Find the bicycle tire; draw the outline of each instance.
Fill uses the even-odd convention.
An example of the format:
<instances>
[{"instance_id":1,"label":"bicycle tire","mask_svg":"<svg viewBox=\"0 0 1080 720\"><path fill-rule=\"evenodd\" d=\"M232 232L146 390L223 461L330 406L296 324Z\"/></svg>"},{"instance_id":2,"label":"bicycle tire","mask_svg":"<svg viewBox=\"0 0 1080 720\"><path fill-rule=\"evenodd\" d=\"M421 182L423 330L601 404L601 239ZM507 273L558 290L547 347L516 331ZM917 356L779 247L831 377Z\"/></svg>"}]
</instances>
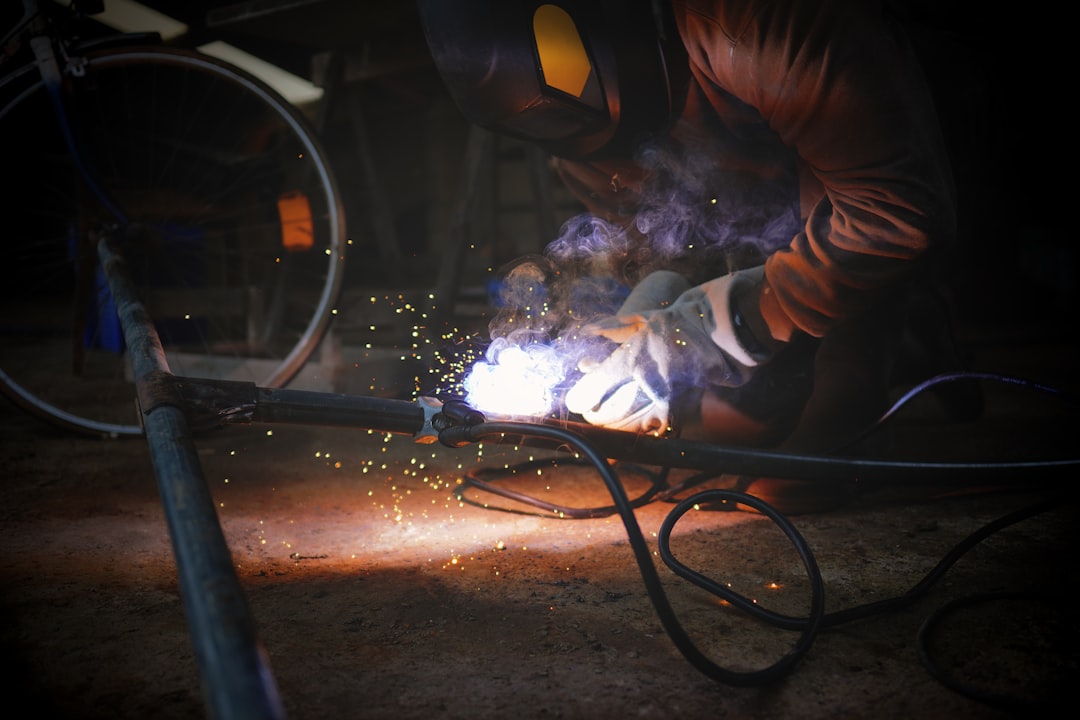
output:
<instances>
[{"instance_id":1,"label":"bicycle tire","mask_svg":"<svg viewBox=\"0 0 1080 720\"><path fill-rule=\"evenodd\" d=\"M85 61L64 71L73 130L91 171L130 221L124 229L127 266L160 336L173 375L250 381L265 387L281 387L293 380L326 334L342 284L346 243L343 208L332 168L306 117L261 81L229 64L194 51L162 47L126 47L87 53ZM142 434L119 327L91 235L108 221L102 206L89 194L64 146L39 76L30 71L9 73L0 83L0 155L16 180L6 199L8 261L0 271L0 391L27 411L64 429L107 437Z\"/></svg>"}]
</instances>

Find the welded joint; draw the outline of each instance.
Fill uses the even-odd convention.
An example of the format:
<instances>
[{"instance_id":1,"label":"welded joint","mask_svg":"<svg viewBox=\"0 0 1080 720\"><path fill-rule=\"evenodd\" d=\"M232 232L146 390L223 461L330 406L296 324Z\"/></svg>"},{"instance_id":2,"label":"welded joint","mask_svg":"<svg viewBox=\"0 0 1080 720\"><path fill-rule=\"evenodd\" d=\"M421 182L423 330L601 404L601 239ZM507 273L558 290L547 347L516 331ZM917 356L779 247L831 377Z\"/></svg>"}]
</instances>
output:
<instances>
[{"instance_id":1,"label":"welded joint","mask_svg":"<svg viewBox=\"0 0 1080 720\"><path fill-rule=\"evenodd\" d=\"M156 370L147 373L138 384L137 391L140 408L144 416L165 405L176 407L182 410L189 425L196 430L210 429L228 423L251 423L256 409L257 387L253 382L186 378L165 371Z\"/></svg>"},{"instance_id":2,"label":"welded joint","mask_svg":"<svg viewBox=\"0 0 1080 720\"><path fill-rule=\"evenodd\" d=\"M167 371L159 370L151 370L138 380L136 387L137 397L142 414L146 416L161 406L173 406L183 409L185 405L176 383L176 377Z\"/></svg>"}]
</instances>

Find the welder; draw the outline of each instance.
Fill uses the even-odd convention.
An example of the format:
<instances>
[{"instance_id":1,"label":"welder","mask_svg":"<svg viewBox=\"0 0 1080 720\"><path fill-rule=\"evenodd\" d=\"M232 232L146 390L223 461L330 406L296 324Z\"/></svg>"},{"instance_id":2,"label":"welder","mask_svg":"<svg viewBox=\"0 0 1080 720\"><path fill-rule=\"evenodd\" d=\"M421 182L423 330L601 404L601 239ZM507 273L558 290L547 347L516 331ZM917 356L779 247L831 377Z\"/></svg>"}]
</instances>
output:
<instances>
[{"instance_id":1,"label":"welder","mask_svg":"<svg viewBox=\"0 0 1080 720\"><path fill-rule=\"evenodd\" d=\"M659 234L678 233L680 252L652 252L627 261L622 274L634 289L616 313L586 326L585 331L611 340L603 356L581 367L583 374L565 395L566 407L590 423L630 431L655 432L666 428L678 412L684 437L804 452L856 451L847 445L885 411L904 337L942 338L941 307L928 302L938 260L946 255L957 233L954 182L933 99L910 41L882 4L873 0L556 0L548 4L531 0L419 0L429 46L449 91L466 116L483 127L536 143L550 154L560 177L592 215L656 246ZM850 489L769 478L742 478L741 487L791 513L824 509L845 500ZM925 341L941 371L953 361L946 339ZM940 325L922 327L912 320L920 315ZM697 208L695 217L680 215L686 205Z\"/></svg>"}]
</instances>

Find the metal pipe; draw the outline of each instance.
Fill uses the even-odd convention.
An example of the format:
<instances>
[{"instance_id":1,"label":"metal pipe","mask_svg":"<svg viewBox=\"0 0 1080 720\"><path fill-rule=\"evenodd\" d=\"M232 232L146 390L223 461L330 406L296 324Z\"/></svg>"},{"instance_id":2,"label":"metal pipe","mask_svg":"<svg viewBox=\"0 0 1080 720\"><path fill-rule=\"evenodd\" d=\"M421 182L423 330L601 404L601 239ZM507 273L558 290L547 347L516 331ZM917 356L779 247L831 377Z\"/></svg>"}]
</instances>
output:
<instances>
[{"instance_id":1,"label":"metal pipe","mask_svg":"<svg viewBox=\"0 0 1080 720\"><path fill-rule=\"evenodd\" d=\"M97 247L117 309L134 372L147 440L172 543L182 597L205 698L212 717L222 720L284 717L284 711L269 664L258 641L247 603L235 571L184 413L183 403L167 383L149 387L153 379L169 373L168 362L150 317L140 302L114 238L104 237Z\"/></svg>"},{"instance_id":2,"label":"metal pipe","mask_svg":"<svg viewBox=\"0 0 1080 720\"><path fill-rule=\"evenodd\" d=\"M441 401L421 396L417 402L305 391L258 388L253 383L169 377L189 414L189 422L210 427L227 422L276 422L357 427L411 435L420 443L440 442L453 448L482 440L502 444L553 448L558 446L545 436L544 427L572 432L610 459L635 462L640 464L739 475L844 483L857 482L882 484L933 485L956 483L1009 484L1034 476L1047 480L1072 477L1080 467L1080 458L1006 462L939 462L892 460L831 455L811 455L772 450L724 446L683 439L620 431L564 420L538 419L531 422L486 420L484 415L458 400Z\"/></svg>"},{"instance_id":3,"label":"metal pipe","mask_svg":"<svg viewBox=\"0 0 1080 720\"><path fill-rule=\"evenodd\" d=\"M258 388L252 383L170 377L189 414L189 421L199 426L214 426L227 422L275 422L356 427L411 435L419 442L440 442L453 448L482 440L502 444L552 448L558 445L545 437L545 426L573 433L609 458L647 465L740 475L843 483L929 485L964 483L1011 484L1032 476L1047 480L1072 477L1080 467L1080 458L1006 462L939 462L892 460L831 455L809 455L774 450L724 446L683 439L620 431L564 420L538 419L531 422L487 421L484 415L458 400L420 397L417 402L305 391Z\"/></svg>"},{"instance_id":4,"label":"metal pipe","mask_svg":"<svg viewBox=\"0 0 1080 720\"><path fill-rule=\"evenodd\" d=\"M369 428L392 433L415 435L424 427L425 411L417 402L400 400L299 390L261 388L257 390L256 404L252 418L253 422L290 423Z\"/></svg>"}]
</instances>

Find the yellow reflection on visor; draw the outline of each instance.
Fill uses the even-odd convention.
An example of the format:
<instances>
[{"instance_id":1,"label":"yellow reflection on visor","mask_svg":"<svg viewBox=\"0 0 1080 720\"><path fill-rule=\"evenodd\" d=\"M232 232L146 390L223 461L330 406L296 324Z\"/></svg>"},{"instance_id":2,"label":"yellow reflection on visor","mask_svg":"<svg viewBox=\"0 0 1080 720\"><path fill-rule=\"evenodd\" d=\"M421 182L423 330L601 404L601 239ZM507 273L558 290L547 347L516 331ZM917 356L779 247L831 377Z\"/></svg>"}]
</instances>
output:
<instances>
[{"instance_id":1,"label":"yellow reflection on visor","mask_svg":"<svg viewBox=\"0 0 1080 720\"><path fill-rule=\"evenodd\" d=\"M591 66L583 44L572 18L562 8L547 4L536 9L533 22L537 48L544 81L548 86L581 98L591 71Z\"/></svg>"}]
</instances>

